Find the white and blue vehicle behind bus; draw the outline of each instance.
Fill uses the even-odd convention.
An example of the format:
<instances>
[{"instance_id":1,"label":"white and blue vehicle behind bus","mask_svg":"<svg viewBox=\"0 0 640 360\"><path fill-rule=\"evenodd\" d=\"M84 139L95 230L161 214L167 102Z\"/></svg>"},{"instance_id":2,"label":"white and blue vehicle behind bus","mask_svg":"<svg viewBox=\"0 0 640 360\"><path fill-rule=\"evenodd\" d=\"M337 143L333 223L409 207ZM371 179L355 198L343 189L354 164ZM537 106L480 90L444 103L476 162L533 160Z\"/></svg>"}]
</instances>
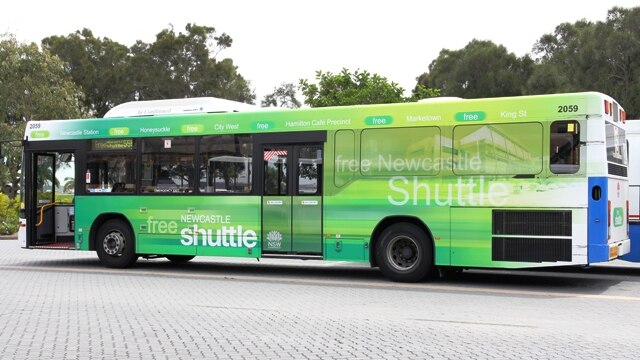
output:
<instances>
[{"instance_id":1,"label":"white and blue vehicle behind bus","mask_svg":"<svg viewBox=\"0 0 640 360\"><path fill-rule=\"evenodd\" d=\"M629 158L628 176L629 182L629 200L630 204L629 217L629 227L631 243L631 252L621 257L624 260L634 262L640 262L640 120L631 120L627 122L626 131L628 144Z\"/></svg>"}]
</instances>

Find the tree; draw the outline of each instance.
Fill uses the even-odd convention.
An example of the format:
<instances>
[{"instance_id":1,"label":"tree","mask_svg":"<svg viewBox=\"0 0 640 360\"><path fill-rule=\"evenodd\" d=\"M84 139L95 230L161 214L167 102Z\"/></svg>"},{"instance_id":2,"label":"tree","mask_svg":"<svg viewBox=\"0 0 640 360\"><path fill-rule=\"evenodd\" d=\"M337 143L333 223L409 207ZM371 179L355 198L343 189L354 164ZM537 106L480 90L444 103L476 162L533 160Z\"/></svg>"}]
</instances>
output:
<instances>
[{"instance_id":1,"label":"tree","mask_svg":"<svg viewBox=\"0 0 640 360\"><path fill-rule=\"evenodd\" d=\"M130 78L127 76L129 63L128 47L106 38L96 38L90 30L86 28L66 36L51 36L42 40L43 49L48 50L62 59L65 65L65 69L71 76L76 85L80 87L85 95L83 103L84 107L89 110L91 115L101 117L114 106L133 99L133 89Z\"/></svg>"},{"instance_id":2,"label":"tree","mask_svg":"<svg viewBox=\"0 0 640 360\"><path fill-rule=\"evenodd\" d=\"M0 40L0 141L23 139L26 122L30 120L65 119L81 117L80 107L81 93L65 72L63 63L47 51L41 51L36 44L20 44L12 36L3 36ZM22 149L18 143L4 143L2 149L4 167L0 165L0 187L10 184L13 188L14 196L18 185Z\"/></svg>"},{"instance_id":3,"label":"tree","mask_svg":"<svg viewBox=\"0 0 640 360\"><path fill-rule=\"evenodd\" d=\"M428 98L437 97L441 95L440 89L428 88L422 84L418 83L412 91L412 97L405 99L408 101L413 102Z\"/></svg>"},{"instance_id":4,"label":"tree","mask_svg":"<svg viewBox=\"0 0 640 360\"><path fill-rule=\"evenodd\" d=\"M95 37L88 28L65 36L53 36L43 39L42 46L62 59L65 65L65 69L85 94L83 105L92 116L101 117L115 105L132 100L142 100L210 96L250 103L255 102L255 95L250 87L250 82L244 79L231 59L216 60L216 55L233 44L231 37L224 33L218 35L213 27L201 26L194 24L186 24L185 33L176 34L172 28L164 29L156 35L156 40L149 44L139 41L129 48L107 38Z\"/></svg>"},{"instance_id":5,"label":"tree","mask_svg":"<svg viewBox=\"0 0 640 360\"><path fill-rule=\"evenodd\" d=\"M63 193L70 193L74 191L75 187L75 178L73 177L65 177L64 180L65 182L63 186Z\"/></svg>"},{"instance_id":6,"label":"tree","mask_svg":"<svg viewBox=\"0 0 640 360\"><path fill-rule=\"evenodd\" d=\"M292 83L283 83L278 87L274 88L273 93L266 95L262 101L261 104L262 107L280 107L294 109L301 107L301 103L297 100L296 95L296 86Z\"/></svg>"},{"instance_id":7,"label":"tree","mask_svg":"<svg viewBox=\"0 0 640 360\"><path fill-rule=\"evenodd\" d=\"M482 41L474 39L461 50L452 50L444 49L440 51L439 55L429 66L429 71L418 78L418 84L428 88L435 88L440 89L443 96L456 96L464 98L475 98L509 96L521 95L534 65L533 60L527 55L521 58L512 53L508 52L504 46L495 44L490 41Z\"/></svg>"},{"instance_id":8,"label":"tree","mask_svg":"<svg viewBox=\"0 0 640 360\"><path fill-rule=\"evenodd\" d=\"M612 96L622 104L630 117L637 118L640 114L640 83L637 78L640 73L640 7L628 9L616 7L609 10L605 22L591 22L580 20L573 24L565 23L558 25L553 34L545 34L536 43L533 49L538 64L528 84L528 93L539 92L599 91Z\"/></svg>"},{"instance_id":9,"label":"tree","mask_svg":"<svg viewBox=\"0 0 640 360\"><path fill-rule=\"evenodd\" d=\"M172 28L165 29L156 35L156 39L154 43L149 44L139 41L131 47L130 52L132 57L129 69L129 75L133 83L133 91L139 99L157 99L211 96L249 103L254 103L255 95L250 88L250 83L241 75L231 59L227 58L220 61L215 58L221 51L231 46L232 40L230 36L224 33L217 35L215 28L193 24L186 24L186 33L181 33L176 34Z\"/></svg>"},{"instance_id":10,"label":"tree","mask_svg":"<svg viewBox=\"0 0 640 360\"><path fill-rule=\"evenodd\" d=\"M532 73L526 83L525 94L549 94L561 92L570 92L570 86L567 74L559 70L558 67L547 64L538 64L533 67Z\"/></svg>"},{"instance_id":11,"label":"tree","mask_svg":"<svg viewBox=\"0 0 640 360\"><path fill-rule=\"evenodd\" d=\"M348 69L343 69L340 73L336 74L329 72L316 71L316 77L317 83L311 83L305 79L300 80L299 85L305 98L305 104L314 107L339 106L347 105L366 104L398 103L408 101L408 98L403 97L404 89L394 82L390 82L385 78L379 75L357 70L352 73Z\"/></svg>"}]
</instances>

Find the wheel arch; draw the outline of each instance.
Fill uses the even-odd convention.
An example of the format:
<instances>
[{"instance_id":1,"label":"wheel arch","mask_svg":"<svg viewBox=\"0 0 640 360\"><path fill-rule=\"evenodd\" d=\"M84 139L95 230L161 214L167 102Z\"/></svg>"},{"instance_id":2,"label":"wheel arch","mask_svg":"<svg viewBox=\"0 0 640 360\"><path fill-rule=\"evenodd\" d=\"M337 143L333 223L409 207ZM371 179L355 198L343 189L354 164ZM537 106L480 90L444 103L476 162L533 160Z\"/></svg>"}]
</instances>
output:
<instances>
[{"instance_id":1,"label":"wheel arch","mask_svg":"<svg viewBox=\"0 0 640 360\"><path fill-rule=\"evenodd\" d=\"M378 266L375 254L381 233L387 228L392 225L402 223L407 223L415 225L427 234L427 239L432 247L433 249L433 255L435 259L435 246L432 233L426 224L420 219L414 216L390 216L382 219L376 226L370 237L369 256L370 263L372 267Z\"/></svg>"},{"instance_id":2,"label":"wheel arch","mask_svg":"<svg viewBox=\"0 0 640 360\"><path fill-rule=\"evenodd\" d=\"M89 241L89 250L96 250L96 246L97 234L100 228L108 221L116 219L121 220L130 228L132 234L135 242L136 234L131 223L126 216L121 213L103 213L98 216L93 222L91 226L90 236Z\"/></svg>"}]
</instances>

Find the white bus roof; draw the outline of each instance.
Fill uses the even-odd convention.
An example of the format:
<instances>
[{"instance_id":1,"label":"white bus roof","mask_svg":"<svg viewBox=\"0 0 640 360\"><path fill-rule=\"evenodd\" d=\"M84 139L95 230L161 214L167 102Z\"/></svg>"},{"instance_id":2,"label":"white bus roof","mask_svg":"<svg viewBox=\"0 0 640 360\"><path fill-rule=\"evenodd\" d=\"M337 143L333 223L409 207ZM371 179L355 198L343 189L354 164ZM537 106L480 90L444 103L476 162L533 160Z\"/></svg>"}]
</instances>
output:
<instances>
[{"instance_id":1,"label":"white bus roof","mask_svg":"<svg viewBox=\"0 0 640 360\"><path fill-rule=\"evenodd\" d=\"M105 114L104 118L147 116L177 114L202 113L237 112L260 110L258 106L250 104L218 98L210 97L199 97L197 98L169 99L163 100L134 101L121 104L114 107Z\"/></svg>"},{"instance_id":2,"label":"white bus roof","mask_svg":"<svg viewBox=\"0 0 640 360\"><path fill-rule=\"evenodd\" d=\"M421 99L416 102L420 103L433 103L442 102L453 101L464 100L464 98L448 96L443 96L445 97L439 97L427 98Z\"/></svg>"}]
</instances>

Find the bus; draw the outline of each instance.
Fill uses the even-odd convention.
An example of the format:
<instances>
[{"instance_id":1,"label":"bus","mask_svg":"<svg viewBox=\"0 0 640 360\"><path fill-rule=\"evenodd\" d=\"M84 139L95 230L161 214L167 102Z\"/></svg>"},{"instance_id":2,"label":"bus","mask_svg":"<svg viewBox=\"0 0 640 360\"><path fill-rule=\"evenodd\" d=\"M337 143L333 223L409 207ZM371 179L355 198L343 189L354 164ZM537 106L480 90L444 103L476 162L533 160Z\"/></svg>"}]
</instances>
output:
<instances>
[{"instance_id":1,"label":"bus","mask_svg":"<svg viewBox=\"0 0 640 360\"><path fill-rule=\"evenodd\" d=\"M640 120L629 120L627 123L627 135L629 159L628 171L629 187L630 209L629 221L630 225L631 252L623 256L621 259L632 262L640 262L640 159L638 155L640 152Z\"/></svg>"},{"instance_id":2,"label":"bus","mask_svg":"<svg viewBox=\"0 0 640 360\"><path fill-rule=\"evenodd\" d=\"M393 281L416 282L441 269L488 268L524 268L589 264L609 261L630 253L627 148L624 109L612 98L599 92L478 99L445 99L408 103L278 110L226 107L222 112L206 106L148 106L141 102L104 119L28 121L24 141L24 226L20 236L21 247L95 252L103 265L119 269L132 266L138 258L164 257L174 262L186 262L197 256L309 259L370 263Z\"/></svg>"}]
</instances>

